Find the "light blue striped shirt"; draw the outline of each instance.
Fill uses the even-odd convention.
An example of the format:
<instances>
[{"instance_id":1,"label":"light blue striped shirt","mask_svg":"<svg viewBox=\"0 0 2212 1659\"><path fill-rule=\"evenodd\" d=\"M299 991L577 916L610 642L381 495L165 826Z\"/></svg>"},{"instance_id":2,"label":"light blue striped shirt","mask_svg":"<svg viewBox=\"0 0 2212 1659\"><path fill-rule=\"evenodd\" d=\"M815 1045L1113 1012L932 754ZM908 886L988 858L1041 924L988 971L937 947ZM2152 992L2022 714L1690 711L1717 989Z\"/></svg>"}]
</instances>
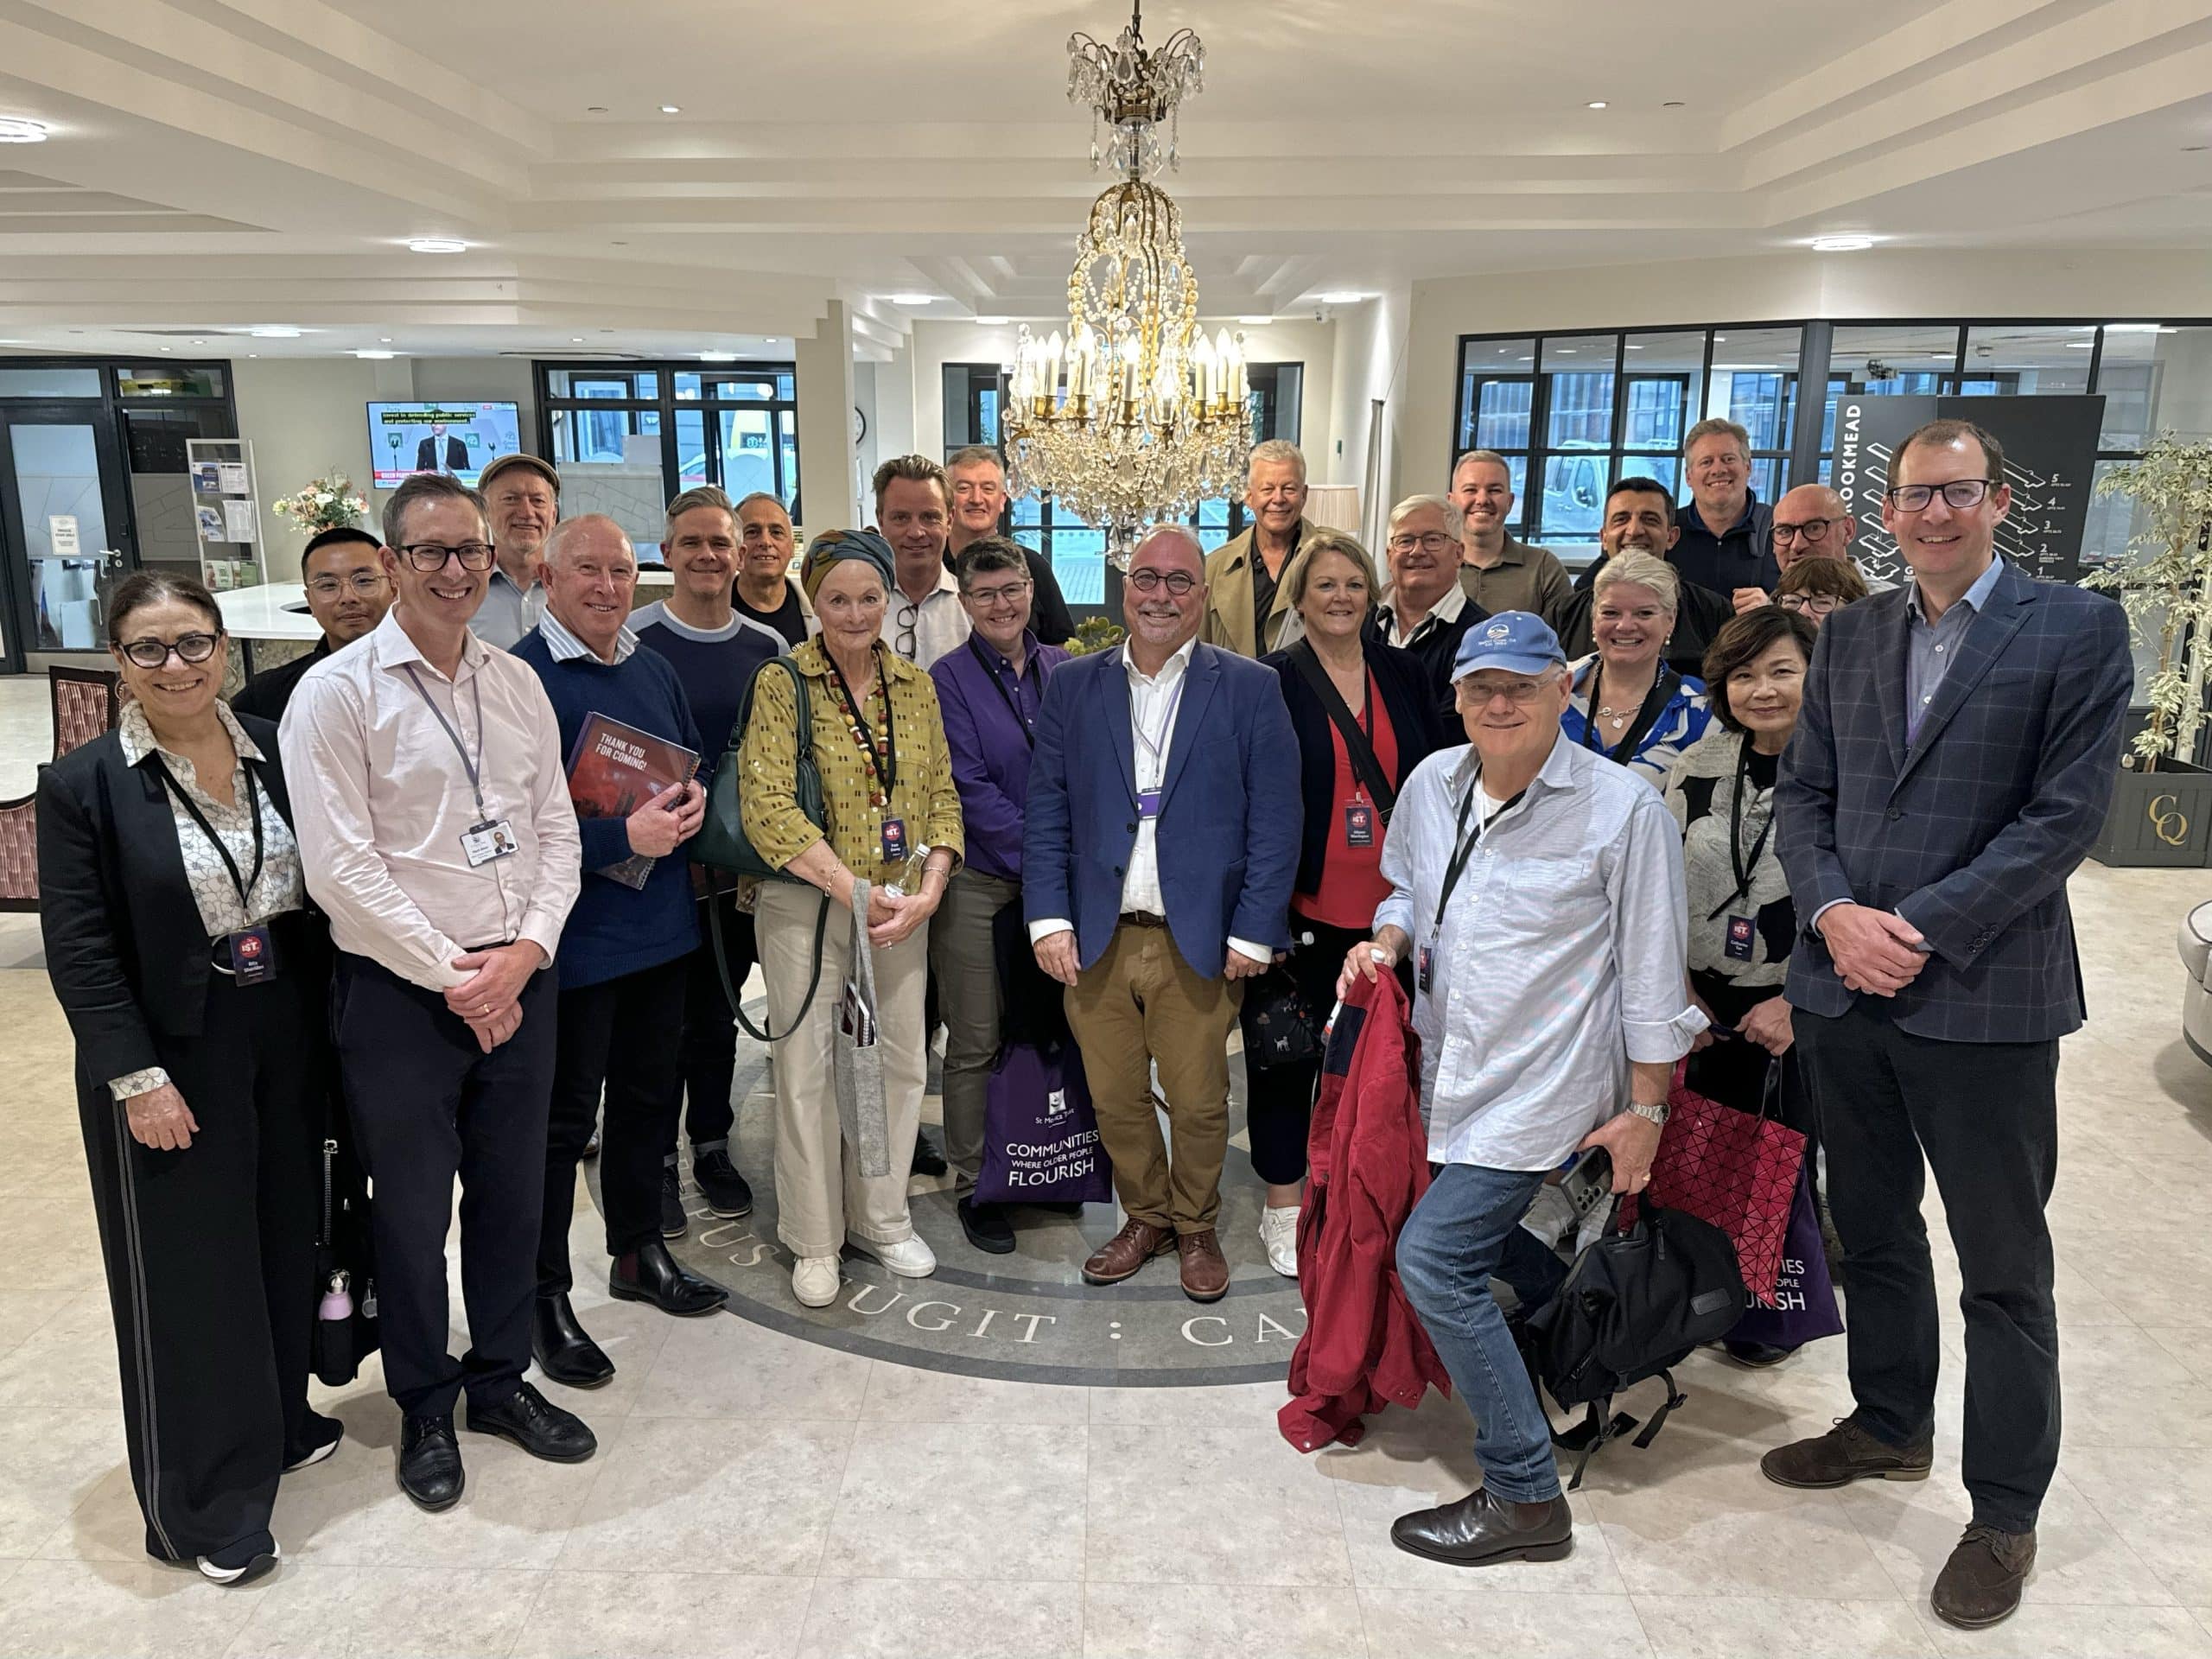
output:
<instances>
[{"instance_id":1,"label":"light blue striped shirt","mask_svg":"<svg viewBox=\"0 0 2212 1659\"><path fill-rule=\"evenodd\" d=\"M1516 1171L1550 1170L1630 1101L1630 1062L1673 1062L1707 1022L1688 999L1687 913L1681 836L1658 792L1641 775L1573 744L1562 734L1522 801L1493 821L1468 861L1438 930L1436 912L1462 801L1476 781L1479 758L1471 745L1442 750L1422 761L1402 790L1382 854L1382 874L1394 885L1374 924L1397 926L1433 958L1431 983L1414 998L1413 1021L1421 1040L1421 1094L1430 1160Z\"/></svg>"}]
</instances>

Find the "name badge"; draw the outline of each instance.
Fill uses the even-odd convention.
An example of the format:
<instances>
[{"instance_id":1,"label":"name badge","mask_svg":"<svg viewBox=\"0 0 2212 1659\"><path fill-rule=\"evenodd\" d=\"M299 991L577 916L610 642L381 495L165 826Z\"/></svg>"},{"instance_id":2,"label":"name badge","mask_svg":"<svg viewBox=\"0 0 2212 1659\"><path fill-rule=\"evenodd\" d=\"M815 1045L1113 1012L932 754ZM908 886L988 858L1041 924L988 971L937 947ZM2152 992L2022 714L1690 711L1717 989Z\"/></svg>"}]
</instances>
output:
<instances>
[{"instance_id":1,"label":"name badge","mask_svg":"<svg viewBox=\"0 0 2212 1659\"><path fill-rule=\"evenodd\" d=\"M1731 915L1727 919L1725 953L1729 959L1745 962L1751 960L1755 931L1755 918L1749 917Z\"/></svg>"},{"instance_id":2,"label":"name badge","mask_svg":"<svg viewBox=\"0 0 2212 1659\"><path fill-rule=\"evenodd\" d=\"M241 985L258 983L271 978L276 971L276 958L269 926L265 924L231 932L226 939L231 966L236 982Z\"/></svg>"},{"instance_id":3,"label":"name badge","mask_svg":"<svg viewBox=\"0 0 2212 1659\"><path fill-rule=\"evenodd\" d=\"M1416 980L1418 991L1423 995L1431 994L1433 988L1433 945L1422 945L1418 951Z\"/></svg>"},{"instance_id":4,"label":"name badge","mask_svg":"<svg viewBox=\"0 0 2212 1659\"><path fill-rule=\"evenodd\" d=\"M903 861L908 856L907 832L902 818L890 817L883 821L881 834L883 855L887 861Z\"/></svg>"},{"instance_id":5,"label":"name badge","mask_svg":"<svg viewBox=\"0 0 2212 1659\"><path fill-rule=\"evenodd\" d=\"M1371 804L1356 802L1347 804L1344 810L1346 845L1351 848L1367 848L1375 845L1375 809Z\"/></svg>"},{"instance_id":6,"label":"name badge","mask_svg":"<svg viewBox=\"0 0 2212 1659\"><path fill-rule=\"evenodd\" d=\"M1156 819L1160 814L1163 791L1156 789L1140 792L1136 798L1140 819Z\"/></svg>"},{"instance_id":7,"label":"name badge","mask_svg":"<svg viewBox=\"0 0 2212 1659\"><path fill-rule=\"evenodd\" d=\"M518 842L510 821L502 819L480 823L463 832L460 839L469 866L474 869L493 861L515 855L519 850Z\"/></svg>"}]
</instances>

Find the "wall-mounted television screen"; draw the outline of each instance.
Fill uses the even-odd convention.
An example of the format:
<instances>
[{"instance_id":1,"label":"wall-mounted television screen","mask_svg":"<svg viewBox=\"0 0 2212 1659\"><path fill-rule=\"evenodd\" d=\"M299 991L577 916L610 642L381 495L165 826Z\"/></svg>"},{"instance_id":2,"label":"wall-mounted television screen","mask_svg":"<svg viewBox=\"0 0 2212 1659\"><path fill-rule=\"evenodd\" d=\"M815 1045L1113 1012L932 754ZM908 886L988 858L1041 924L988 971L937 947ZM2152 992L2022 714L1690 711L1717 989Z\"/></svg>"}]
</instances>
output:
<instances>
[{"instance_id":1,"label":"wall-mounted television screen","mask_svg":"<svg viewBox=\"0 0 2212 1659\"><path fill-rule=\"evenodd\" d=\"M443 472L474 487L484 466L495 457L519 451L519 404L512 401L476 403L372 402L367 405L373 482L379 488L395 488L410 475L425 472Z\"/></svg>"}]
</instances>

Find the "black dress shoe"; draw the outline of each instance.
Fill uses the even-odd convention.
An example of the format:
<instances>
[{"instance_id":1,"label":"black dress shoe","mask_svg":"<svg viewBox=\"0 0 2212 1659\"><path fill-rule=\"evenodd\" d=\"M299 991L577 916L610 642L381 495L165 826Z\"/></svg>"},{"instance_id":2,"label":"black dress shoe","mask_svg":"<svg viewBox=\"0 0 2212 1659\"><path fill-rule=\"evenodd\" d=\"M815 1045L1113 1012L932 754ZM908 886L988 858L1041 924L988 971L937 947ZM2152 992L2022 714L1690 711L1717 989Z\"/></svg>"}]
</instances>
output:
<instances>
[{"instance_id":1,"label":"black dress shoe","mask_svg":"<svg viewBox=\"0 0 2212 1659\"><path fill-rule=\"evenodd\" d=\"M635 1251L616 1259L610 1267L608 1287L611 1296L622 1300L649 1301L664 1312L681 1318L708 1314L723 1306L728 1296L727 1289L692 1273L676 1262L663 1242L650 1238Z\"/></svg>"},{"instance_id":2,"label":"black dress shoe","mask_svg":"<svg viewBox=\"0 0 2212 1659\"><path fill-rule=\"evenodd\" d=\"M957 1205L959 1220L969 1243L980 1251L995 1255L1012 1254L1016 1247L1015 1236L1002 1205L977 1202L971 1198L961 1198Z\"/></svg>"},{"instance_id":3,"label":"black dress shoe","mask_svg":"<svg viewBox=\"0 0 2212 1659\"><path fill-rule=\"evenodd\" d=\"M1739 1365L1751 1369L1764 1369L1779 1363L1794 1355L1796 1349L1750 1341L1727 1340L1721 1344L1727 1359Z\"/></svg>"},{"instance_id":4,"label":"black dress shoe","mask_svg":"<svg viewBox=\"0 0 2212 1659\"><path fill-rule=\"evenodd\" d=\"M1554 1560L1565 1558L1572 1551L1572 1513L1563 1494L1543 1504L1521 1504L1494 1497L1485 1490L1479 1489L1456 1503L1403 1516L1392 1523L1392 1540L1400 1549L1447 1564L1477 1566L1506 1560Z\"/></svg>"},{"instance_id":5,"label":"black dress shoe","mask_svg":"<svg viewBox=\"0 0 2212 1659\"><path fill-rule=\"evenodd\" d=\"M474 1432L495 1434L506 1438L533 1456L550 1462L574 1463L588 1459L596 1452L596 1438L578 1416L550 1403L531 1385L524 1382L507 1399L488 1408L470 1402L467 1426Z\"/></svg>"},{"instance_id":6,"label":"black dress shoe","mask_svg":"<svg viewBox=\"0 0 2212 1659\"><path fill-rule=\"evenodd\" d=\"M950 1166L942 1153L925 1131L918 1131L911 1166L912 1173L936 1178L946 1174Z\"/></svg>"},{"instance_id":7,"label":"black dress shoe","mask_svg":"<svg viewBox=\"0 0 2212 1659\"><path fill-rule=\"evenodd\" d=\"M673 1160L664 1164L659 1198L660 1211L660 1231L664 1238L677 1238L685 1236L688 1231L688 1217L682 1198L679 1169Z\"/></svg>"},{"instance_id":8,"label":"black dress shoe","mask_svg":"<svg viewBox=\"0 0 2212 1659\"><path fill-rule=\"evenodd\" d=\"M719 1218L734 1219L750 1214L754 1205L753 1193L745 1179L736 1168L726 1147L715 1147L704 1152L694 1151L693 1178L707 1201L710 1212Z\"/></svg>"},{"instance_id":9,"label":"black dress shoe","mask_svg":"<svg viewBox=\"0 0 2212 1659\"><path fill-rule=\"evenodd\" d=\"M532 1352L541 1370L550 1380L572 1388L588 1389L601 1386L615 1374L615 1364L580 1325L567 1294L537 1297L533 1308Z\"/></svg>"},{"instance_id":10,"label":"black dress shoe","mask_svg":"<svg viewBox=\"0 0 2212 1659\"><path fill-rule=\"evenodd\" d=\"M397 1457L397 1478L400 1489L420 1507L433 1513L448 1510L461 1499L465 1485L465 1473L450 1412L435 1415L410 1415L404 1419Z\"/></svg>"}]
</instances>

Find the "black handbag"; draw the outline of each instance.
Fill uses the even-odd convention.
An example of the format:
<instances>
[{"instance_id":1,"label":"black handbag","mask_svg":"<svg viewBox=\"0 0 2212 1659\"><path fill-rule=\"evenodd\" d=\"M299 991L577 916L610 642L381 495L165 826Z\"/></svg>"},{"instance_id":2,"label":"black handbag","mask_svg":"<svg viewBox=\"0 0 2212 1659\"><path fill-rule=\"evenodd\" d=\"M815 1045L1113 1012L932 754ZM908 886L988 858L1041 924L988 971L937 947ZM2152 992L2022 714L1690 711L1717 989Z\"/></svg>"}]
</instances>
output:
<instances>
[{"instance_id":1,"label":"black handbag","mask_svg":"<svg viewBox=\"0 0 2212 1659\"><path fill-rule=\"evenodd\" d=\"M350 1145L341 1139L341 1116L334 1108L321 1153L321 1196L315 1257L317 1310L311 1337L311 1364L315 1374L325 1385L342 1386L354 1381L364 1361L381 1345L371 1208L365 1174Z\"/></svg>"},{"instance_id":2,"label":"black handbag","mask_svg":"<svg viewBox=\"0 0 2212 1659\"><path fill-rule=\"evenodd\" d=\"M1246 1055L1248 1064L1263 1068L1319 1062L1322 1050L1318 1023L1287 963L1276 963L1249 983L1245 1001L1250 1014Z\"/></svg>"}]
</instances>

